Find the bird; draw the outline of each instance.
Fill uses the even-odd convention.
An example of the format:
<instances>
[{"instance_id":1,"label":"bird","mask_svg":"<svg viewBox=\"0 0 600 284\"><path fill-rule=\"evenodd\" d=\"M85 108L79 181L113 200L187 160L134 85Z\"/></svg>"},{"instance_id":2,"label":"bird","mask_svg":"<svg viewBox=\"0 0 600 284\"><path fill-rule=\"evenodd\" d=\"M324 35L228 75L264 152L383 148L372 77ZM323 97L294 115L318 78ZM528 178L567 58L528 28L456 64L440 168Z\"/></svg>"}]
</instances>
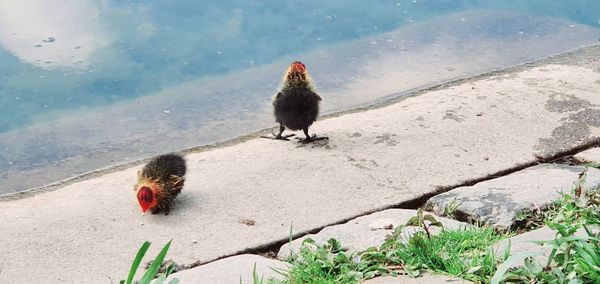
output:
<instances>
[{"instance_id":1,"label":"bird","mask_svg":"<svg viewBox=\"0 0 600 284\"><path fill-rule=\"evenodd\" d=\"M279 134L272 133L273 137L263 136L261 137L279 140L288 140L295 134L283 135L286 127L292 130L302 130L307 138L299 140L303 143L313 142L319 140L328 140L328 137L309 136L308 128L316 121L319 113L319 105L321 98L316 92L315 88L305 65L299 61L294 61L288 68L284 76L281 89L276 95L273 102L275 120L279 125Z\"/></svg>"},{"instance_id":2,"label":"bird","mask_svg":"<svg viewBox=\"0 0 600 284\"><path fill-rule=\"evenodd\" d=\"M164 211L165 215L169 214L171 206L175 198L181 191L185 182L186 164L184 158L176 154L164 154L152 158L137 174L137 182L133 187L143 215L149 210L154 214Z\"/></svg>"}]
</instances>

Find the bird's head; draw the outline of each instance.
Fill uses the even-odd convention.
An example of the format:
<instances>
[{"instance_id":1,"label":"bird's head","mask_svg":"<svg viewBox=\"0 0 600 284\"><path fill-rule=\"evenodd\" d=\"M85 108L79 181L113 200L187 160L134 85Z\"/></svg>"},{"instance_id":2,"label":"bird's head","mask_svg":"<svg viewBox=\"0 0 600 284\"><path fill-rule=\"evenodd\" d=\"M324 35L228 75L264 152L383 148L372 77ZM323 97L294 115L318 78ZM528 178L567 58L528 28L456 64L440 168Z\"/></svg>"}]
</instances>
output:
<instances>
[{"instance_id":1,"label":"bird's head","mask_svg":"<svg viewBox=\"0 0 600 284\"><path fill-rule=\"evenodd\" d=\"M286 82L291 83L306 83L308 78L308 73L306 67L303 63L299 61L296 61L291 64L290 65L286 73L285 80Z\"/></svg>"},{"instance_id":2,"label":"bird's head","mask_svg":"<svg viewBox=\"0 0 600 284\"><path fill-rule=\"evenodd\" d=\"M302 74L306 74L307 70L306 71L306 67L302 62L298 61L294 61L290 66L290 71L293 72Z\"/></svg>"},{"instance_id":3,"label":"bird's head","mask_svg":"<svg viewBox=\"0 0 600 284\"><path fill-rule=\"evenodd\" d=\"M150 187L146 186L141 186L137 192L137 198L143 215L147 210L152 208L157 205L158 201L157 202L157 197L154 190Z\"/></svg>"}]
</instances>

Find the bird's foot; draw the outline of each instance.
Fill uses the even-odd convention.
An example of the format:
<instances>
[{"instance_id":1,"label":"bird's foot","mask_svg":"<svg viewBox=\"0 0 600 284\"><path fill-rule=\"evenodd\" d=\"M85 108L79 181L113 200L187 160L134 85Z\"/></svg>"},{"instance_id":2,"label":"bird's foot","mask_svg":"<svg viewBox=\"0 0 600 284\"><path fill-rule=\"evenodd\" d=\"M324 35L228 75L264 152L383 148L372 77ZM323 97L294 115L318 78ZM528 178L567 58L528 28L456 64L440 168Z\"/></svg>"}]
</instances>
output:
<instances>
[{"instance_id":1,"label":"bird's foot","mask_svg":"<svg viewBox=\"0 0 600 284\"><path fill-rule=\"evenodd\" d=\"M261 136L259 137L268 139L277 140L282 140L289 141L288 137L289 138L295 136L295 134L282 135L278 135L274 133L270 133L273 135L271 136Z\"/></svg>"},{"instance_id":2,"label":"bird's foot","mask_svg":"<svg viewBox=\"0 0 600 284\"><path fill-rule=\"evenodd\" d=\"M305 138L296 138L300 140L297 142L304 144L312 143L318 141L325 140L329 140L329 138L325 136L321 136L313 135L313 136Z\"/></svg>"}]
</instances>

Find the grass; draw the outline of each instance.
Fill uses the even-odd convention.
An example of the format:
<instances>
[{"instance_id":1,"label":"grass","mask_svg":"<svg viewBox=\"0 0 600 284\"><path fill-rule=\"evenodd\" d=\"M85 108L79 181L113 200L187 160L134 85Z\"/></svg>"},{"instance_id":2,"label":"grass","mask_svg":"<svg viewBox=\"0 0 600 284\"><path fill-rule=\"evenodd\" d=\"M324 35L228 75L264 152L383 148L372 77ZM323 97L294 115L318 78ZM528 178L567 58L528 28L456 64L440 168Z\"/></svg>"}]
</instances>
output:
<instances>
[{"instance_id":1,"label":"grass","mask_svg":"<svg viewBox=\"0 0 600 284\"><path fill-rule=\"evenodd\" d=\"M397 227L379 247L372 247L360 252L353 252L343 251L340 243L332 238L322 245L309 238L304 241L299 252L291 257L291 268L285 272L278 271L286 278L282 280L257 281L253 283L317 283L321 284L338 283L358 283L362 280L382 275L394 275L407 274L417 278L424 270L439 272L462 277L466 279L478 280L488 278L495 270L496 259L488 247L503 237L490 228L468 227L458 230L443 230L438 234L432 234L432 227L442 226L433 216L424 214L420 210L417 216L413 217L406 226ZM408 225L416 225L421 229L412 231ZM406 232L413 231L412 235Z\"/></svg>"},{"instance_id":2,"label":"grass","mask_svg":"<svg viewBox=\"0 0 600 284\"><path fill-rule=\"evenodd\" d=\"M450 275L478 283L566 283L570 284L589 283L600 283L600 237L592 229L600 229L600 189L584 190L586 172L583 172L572 191L547 208L524 213L520 215L521 221L530 229L546 226L555 231L556 236L552 241L538 242L541 251L510 253L510 244L503 253L491 250L492 245L500 240L510 237L512 233L501 234L491 228L475 226L454 230L445 229L433 216L425 214L421 210L404 226L397 227L379 247L372 247L360 252L343 251L340 243L333 238L320 245L309 238L304 241L299 251L290 258L291 268L287 271L277 271L285 278L281 280L254 278L254 283L317 283L321 284L336 283L358 283L363 280L382 275L409 275L416 278L426 271ZM542 254L541 245L548 246L551 250L546 263L539 263L534 257ZM437 235L432 233L433 227L441 227L441 231ZM408 228L419 228L409 235Z\"/></svg>"},{"instance_id":3,"label":"grass","mask_svg":"<svg viewBox=\"0 0 600 284\"><path fill-rule=\"evenodd\" d=\"M587 172L583 172L580 176L579 181L570 194L564 194L561 200L555 204L545 224L556 232L556 239L545 242L537 242L541 245L545 245L551 248L551 252L546 263L540 263L530 256L514 256L508 259L507 262L524 261L524 265L513 269L499 270L490 283L499 284L503 280L528 283L600 283L600 242L599 233L593 231L594 228L600 232L600 188L586 191L584 187Z\"/></svg>"},{"instance_id":4,"label":"grass","mask_svg":"<svg viewBox=\"0 0 600 284\"><path fill-rule=\"evenodd\" d=\"M364 252L362 259L366 259L383 264L385 274L405 274L415 277L419 276L423 271L428 271L452 275L470 280L478 281L484 279L494 272L496 259L495 254L489 247L503 237L490 228L469 227L458 230L444 230L437 234L430 237L423 231L419 231L408 238L401 236L403 229L398 229L384 242L378 250L370 249Z\"/></svg>"},{"instance_id":5,"label":"grass","mask_svg":"<svg viewBox=\"0 0 600 284\"><path fill-rule=\"evenodd\" d=\"M170 275L174 268L172 264L168 266L164 273L159 273L160 268L169 249L171 241L166 244L152 262L144 274L139 281L135 282L134 281L135 276L140 264L151 244L150 242L146 241L140 248L137 253L132 263L128 276L126 280L121 280L118 284L131 284L135 283L140 284L150 284L155 277L157 279L152 283L157 284L161 284L165 282L167 277ZM176 278L170 281L169 284L176 284L180 281Z\"/></svg>"}]
</instances>

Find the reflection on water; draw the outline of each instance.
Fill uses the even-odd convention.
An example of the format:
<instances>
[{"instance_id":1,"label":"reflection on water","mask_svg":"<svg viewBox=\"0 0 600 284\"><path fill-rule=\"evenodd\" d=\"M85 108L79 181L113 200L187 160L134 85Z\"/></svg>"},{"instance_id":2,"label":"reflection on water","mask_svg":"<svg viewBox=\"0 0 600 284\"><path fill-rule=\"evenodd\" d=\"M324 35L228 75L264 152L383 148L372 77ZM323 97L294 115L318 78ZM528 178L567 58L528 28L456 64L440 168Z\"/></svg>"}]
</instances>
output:
<instances>
[{"instance_id":1,"label":"reflection on water","mask_svg":"<svg viewBox=\"0 0 600 284\"><path fill-rule=\"evenodd\" d=\"M362 1L224 1L202 5L194 1L63 1L57 3L39 0L0 0L0 182L0 194L29 188L119 162L218 141L272 125L269 101L289 60L301 59L306 61L324 98L324 111L333 111L364 104L400 91L520 63L596 42L599 36L596 11L600 11L600 4L587 1L529 1L525 4L505 4L500 1L374 1L366 7ZM541 16L507 11L475 11L454 13L474 7L500 8L527 11Z\"/></svg>"},{"instance_id":2,"label":"reflection on water","mask_svg":"<svg viewBox=\"0 0 600 284\"><path fill-rule=\"evenodd\" d=\"M91 57L94 52L110 46L110 39L102 27L99 19L98 8L92 1L80 0L76 1L53 2L49 1L3 1L0 5L0 43L6 51L11 53L25 64L29 64L41 69L52 70L58 69L67 70L83 70L91 66ZM33 74L36 69L30 69Z\"/></svg>"}]
</instances>

